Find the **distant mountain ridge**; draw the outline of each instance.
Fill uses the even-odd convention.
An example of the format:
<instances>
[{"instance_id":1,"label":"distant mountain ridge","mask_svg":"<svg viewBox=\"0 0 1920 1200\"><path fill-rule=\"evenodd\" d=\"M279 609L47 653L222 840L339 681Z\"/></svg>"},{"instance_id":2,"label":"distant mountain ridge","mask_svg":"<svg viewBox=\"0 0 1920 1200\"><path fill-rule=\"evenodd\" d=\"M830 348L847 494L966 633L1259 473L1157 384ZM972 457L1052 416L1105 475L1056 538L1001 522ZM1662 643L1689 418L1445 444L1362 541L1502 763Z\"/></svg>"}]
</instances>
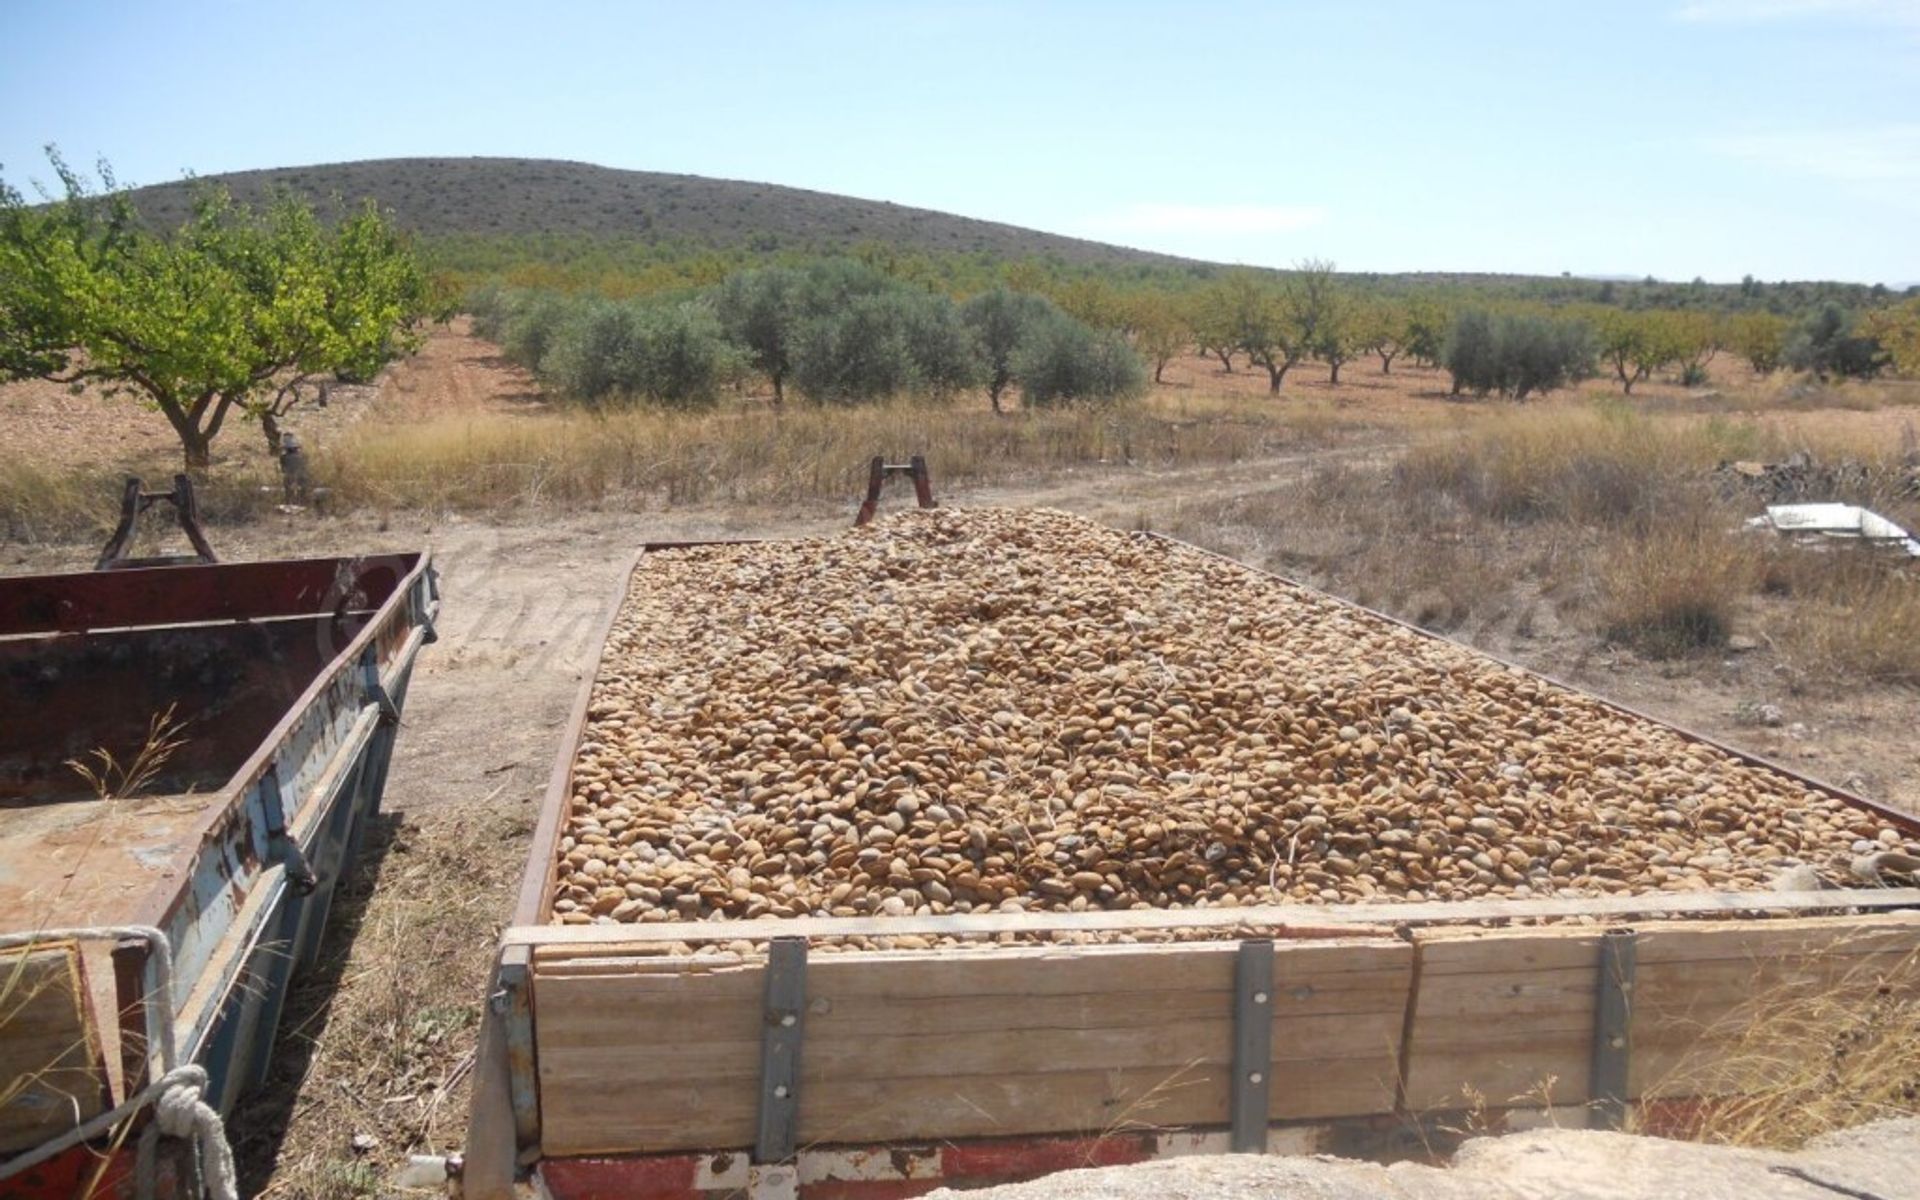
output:
<instances>
[{"instance_id":1,"label":"distant mountain ridge","mask_svg":"<svg viewBox=\"0 0 1920 1200\"><path fill-rule=\"evenodd\" d=\"M1084 265L1179 264L1190 260L903 205L763 183L610 168L571 161L478 157L384 159L247 171L199 177L199 181L223 186L241 201L257 205L274 185L286 185L322 207L336 197L353 204L370 197L392 212L397 223L423 236L548 234L656 238L726 245L827 249L871 241L943 253L982 253L1005 258L1049 256ZM189 212L193 180L135 188L132 199L146 219L162 227L179 224Z\"/></svg>"}]
</instances>

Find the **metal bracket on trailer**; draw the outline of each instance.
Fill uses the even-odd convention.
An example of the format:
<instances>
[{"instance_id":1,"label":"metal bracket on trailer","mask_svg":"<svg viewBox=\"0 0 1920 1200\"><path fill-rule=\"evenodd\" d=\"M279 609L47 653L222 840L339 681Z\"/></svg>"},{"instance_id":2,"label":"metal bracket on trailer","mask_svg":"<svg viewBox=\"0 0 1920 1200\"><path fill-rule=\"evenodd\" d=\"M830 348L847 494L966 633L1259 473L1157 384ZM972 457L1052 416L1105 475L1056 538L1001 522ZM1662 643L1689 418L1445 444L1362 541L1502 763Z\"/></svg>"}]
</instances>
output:
<instances>
[{"instance_id":1,"label":"metal bracket on trailer","mask_svg":"<svg viewBox=\"0 0 1920 1200\"><path fill-rule=\"evenodd\" d=\"M1235 962L1233 1013L1234 1036L1230 1098L1230 1149L1236 1153L1266 1153L1271 1087L1274 943L1269 939L1254 939L1240 942Z\"/></svg>"},{"instance_id":2,"label":"metal bracket on trailer","mask_svg":"<svg viewBox=\"0 0 1920 1200\"><path fill-rule=\"evenodd\" d=\"M1601 940L1595 1003L1595 1017L1589 1094L1591 1098L1589 1126L1620 1130L1625 1122L1631 1049L1631 1013L1636 961L1636 935L1633 929L1613 929L1606 931Z\"/></svg>"},{"instance_id":3,"label":"metal bracket on trailer","mask_svg":"<svg viewBox=\"0 0 1920 1200\"><path fill-rule=\"evenodd\" d=\"M520 1158L523 1163L537 1155L540 1135L531 992L531 947L513 944L503 951L496 978L497 988L489 999L494 1013L502 1022L507 1050L509 1096Z\"/></svg>"},{"instance_id":4,"label":"metal bracket on trailer","mask_svg":"<svg viewBox=\"0 0 1920 1200\"><path fill-rule=\"evenodd\" d=\"M378 705L380 725L388 727L397 726L400 721L400 712L381 680L379 666L374 647L370 646L362 654L360 665L363 687L370 703Z\"/></svg>"},{"instance_id":5,"label":"metal bracket on trailer","mask_svg":"<svg viewBox=\"0 0 1920 1200\"><path fill-rule=\"evenodd\" d=\"M318 879L297 841L287 831L284 805L277 766L271 764L261 778L261 790L267 823L268 850L271 861L283 864L288 885L296 895L305 896L314 892L318 885Z\"/></svg>"},{"instance_id":6,"label":"metal bracket on trailer","mask_svg":"<svg viewBox=\"0 0 1920 1200\"><path fill-rule=\"evenodd\" d=\"M796 1153L800 1051L804 1027L807 951L806 939L798 937L777 937L770 942L766 976L757 1133L753 1159L755 1164L775 1164L790 1161Z\"/></svg>"}]
</instances>

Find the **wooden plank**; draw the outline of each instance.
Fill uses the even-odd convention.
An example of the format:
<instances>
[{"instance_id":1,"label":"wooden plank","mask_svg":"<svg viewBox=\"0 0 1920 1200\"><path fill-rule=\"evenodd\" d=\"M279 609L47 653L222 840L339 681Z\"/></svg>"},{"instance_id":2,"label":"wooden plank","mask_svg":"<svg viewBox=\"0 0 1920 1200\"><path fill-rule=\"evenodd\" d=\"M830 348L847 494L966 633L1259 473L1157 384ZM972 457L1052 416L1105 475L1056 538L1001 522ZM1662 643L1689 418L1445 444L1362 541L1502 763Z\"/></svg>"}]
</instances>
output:
<instances>
[{"instance_id":1,"label":"wooden plank","mask_svg":"<svg viewBox=\"0 0 1920 1200\"><path fill-rule=\"evenodd\" d=\"M1840 953L1850 955L1887 952L1913 953L1920 949L1920 911L1862 914L1852 918L1810 917L1761 922L1725 921L1663 925L1642 931L1637 952L1642 966L1673 962L1695 963L1728 959L1763 961L1789 955Z\"/></svg>"},{"instance_id":2,"label":"wooden plank","mask_svg":"<svg viewBox=\"0 0 1920 1200\"><path fill-rule=\"evenodd\" d=\"M937 936L1204 929L1245 930L1250 935L1279 937L1376 935L1396 926L1552 920L1652 918L1675 915L1824 913L1920 908L1920 888L1773 892L1683 893L1527 900L1267 906L1236 908L1122 910L1118 911L967 914L854 918L810 917L607 925L543 925L520 922L506 931L504 941L543 947L571 946L600 949L663 942L763 941L776 936L834 937Z\"/></svg>"},{"instance_id":3,"label":"wooden plank","mask_svg":"<svg viewBox=\"0 0 1920 1200\"><path fill-rule=\"evenodd\" d=\"M1004 1029L969 1033L862 1033L852 1022L826 1022L810 1014L801 1078L808 1084L887 1079L913 1075L1043 1073L1177 1065L1193 1061L1226 1062L1232 1028L1229 1014L1156 1022L1147 1015L1122 1025L1040 1026L1021 1023ZM707 1080L758 1079L757 1041L716 1037L703 1033L678 1041L640 1045L569 1038L564 1042L542 1041L539 1058L543 1080L565 1081L611 1074L638 1082L666 1082L695 1075ZM1396 1051L1401 1013L1397 1011L1275 1020L1274 1062L1385 1057Z\"/></svg>"},{"instance_id":4,"label":"wooden plank","mask_svg":"<svg viewBox=\"0 0 1920 1200\"><path fill-rule=\"evenodd\" d=\"M0 1153L18 1151L34 1145L104 1111L108 1097L106 1066L89 1014L86 980L79 945L69 939L0 953Z\"/></svg>"},{"instance_id":5,"label":"wooden plank","mask_svg":"<svg viewBox=\"0 0 1920 1200\"><path fill-rule=\"evenodd\" d=\"M898 1096L857 1130L858 1140L1082 1132L1073 1112L1101 1113L1103 1123L1128 1104L1128 1088L1201 1069L1222 1086L1179 1109L1191 1121L1223 1121L1232 1037L1232 943L1204 943L1147 947L1014 948L967 954L902 953L828 957L809 965L806 1047L802 1055L801 1137L819 1140L822 1128L871 1107L875 1096ZM545 1145L547 1153L725 1147L750 1126L757 1084L762 966L756 962L680 973L576 974L536 959L536 1012ZM1275 1105L1287 1116L1351 1115L1391 1106L1414 953L1405 941L1284 942L1276 948L1274 1007ZM1027 1102L1029 1091L1048 1098L1044 1106Z\"/></svg>"},{"instance_id":6,"label":"wooden plank","mask_svg":"<svg viewBox=\"0 0 1920 1200\"><path fill-rule=\"evenodd\" d=\"M1028 1075L918 1077L807 1089L803 1083L800 1136L801 1144L1023 1135L1036 1131L1073 1135L1109 1133L1129 1129L1225 1124L1228 1067L1222 1062L1133 1070L1107 1070ZM746 1086L718 1087L704 1083L631 1085L613 1078L597 1096L569 1095L548 1100L544 1152L552 1156L624 1152L634 1147L732 1149L751 1144L755 1090ZM1394 1096L1394 1074L1372 1062L1318 1060L1280 1065L1274 1076L1273 1119L1310 1119L1390 1110Z\"/></svg>"},{"instance_id":7,"label":"wooden plank","mask_svg":"<svg viewBox=\"0 0 1920 1200\"><path fill-rule=\"evenodd\" d=\"M1536 1092L1551 1079L1556 1102L1584 1103L1589 1072L1599 938L1595 931L1555 937L1546 931L1516 929L1478 932L1440 931L1420 935L1420 980L1409 1033L1406 1104L1415 1111L1459 1106L1464 1085L1498 1105ZM1738 1019L1761 997L1806 993L1888 978L1920 991L1920 913L1785 919L1769 921L1658 924L1640 929L1634 998L1634 1058L1629 1075L1632 1093L1670 1064L1723 1033L1729 1019Z\"/></svg>"}]
</instances>

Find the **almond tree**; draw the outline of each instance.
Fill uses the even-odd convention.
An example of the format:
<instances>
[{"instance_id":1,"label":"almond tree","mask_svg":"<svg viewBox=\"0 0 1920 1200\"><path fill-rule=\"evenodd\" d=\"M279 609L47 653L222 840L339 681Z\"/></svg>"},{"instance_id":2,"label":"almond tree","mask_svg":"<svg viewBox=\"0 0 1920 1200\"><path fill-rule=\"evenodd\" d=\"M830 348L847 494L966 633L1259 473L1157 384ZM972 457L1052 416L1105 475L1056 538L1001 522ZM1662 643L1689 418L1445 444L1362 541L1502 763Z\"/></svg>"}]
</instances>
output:
<instances>
[{"instance_id":1,"label":"almond tree","mask_svg":"<svg viewBox=\"0 0 1920 1200\"><path fill-rule=\"evenodd\" d=\"M283 192L261 214L239 205L221 190L203 189L182 228L164 236L141 225L125 192L102 166L103 194L96 194L50 147L48 155L65 194L47 203L30 207L18 190L0 181L0 378L33 378L102 388L159 410L177 433L190 471L210 466L212 443L234 410L261 420L271 443L290 381L338 370L363 374L417 345L420 325L435 307L434 289L404 240L370 204L329 231L307 205Z\"/></svg>"}]
</instances>

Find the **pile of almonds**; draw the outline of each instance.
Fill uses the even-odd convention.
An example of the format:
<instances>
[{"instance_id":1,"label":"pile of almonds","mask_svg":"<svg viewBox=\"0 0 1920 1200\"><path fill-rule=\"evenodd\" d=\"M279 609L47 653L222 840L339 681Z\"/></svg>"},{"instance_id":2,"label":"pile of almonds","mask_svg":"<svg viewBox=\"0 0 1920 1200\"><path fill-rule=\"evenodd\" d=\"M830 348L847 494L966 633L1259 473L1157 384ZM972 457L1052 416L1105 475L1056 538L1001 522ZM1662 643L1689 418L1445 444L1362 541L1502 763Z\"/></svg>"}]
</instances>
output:
<instances>
[{"instance_id":1,"label":"pile of almonds","mask_svg":"<svg viewBox=\"0 0 1920 1200\"><path fill-rule=\"evenodd\" d=\"M1041 509L910 512L831 538L657 552L644 556L606 646L577 757L553 900L553 920L572 924L820 914L842 916L1510 897L1761 888L1790 869L1841 876L1855 853L1913 846L1871 814L1606 705L1336 601L1191 549Z\"/></svg>"}]
</instances>

